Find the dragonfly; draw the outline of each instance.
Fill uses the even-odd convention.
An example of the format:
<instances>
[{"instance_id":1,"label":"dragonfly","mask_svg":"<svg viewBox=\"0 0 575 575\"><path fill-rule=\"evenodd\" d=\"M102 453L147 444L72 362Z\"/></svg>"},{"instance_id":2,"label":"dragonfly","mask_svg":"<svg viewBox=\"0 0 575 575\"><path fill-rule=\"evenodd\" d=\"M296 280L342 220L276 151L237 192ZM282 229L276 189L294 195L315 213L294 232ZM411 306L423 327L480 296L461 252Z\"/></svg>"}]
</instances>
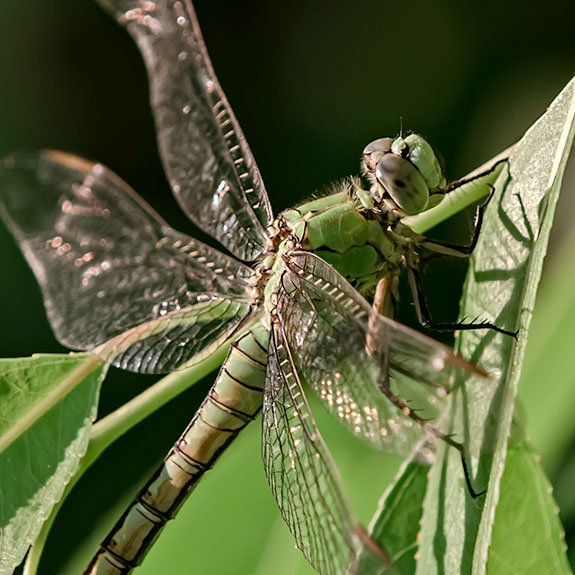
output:
<instances>
[{"instance_id":1,"label":"dragonfly","mask_svg":"<svg viewBox=\"0 0 575 575\"><path fill-rule=\"evenodd\" d=\"M121 179L104 166L62 151L48 150L35 154L14 154L0 165L0 211L40 283L50 324L58 340L71 349L89 350L117 368L156 375L192 367L228 343L231 348L207 397L165 459L104 540L85 574L127 574L140 565L156 538L225 449L261 411L263 458L266 475L283 517L306 559L322 575L358 573L360 553L368 552L382 568L392 567L393 559L362 527L345 495L339 474L312 415L304 385L345 428L377 449L406 455L418 447L421 460L432 460L429 437L442 439L460 451L469 492L476 497L467 472L464 446L431 423L440 416L454 375L486 376L486 372L435 340L394 320L399 273L406 269L419 317L424 326L451 329L499 329L490 323L435 324L430 318L418 271L420 248L444 254L468 255L473 248L441 244L414 232L404 222L475 182L475 178L448 186L432 147L417 134L375 140L363 150L364 179L351 177L331 193L274 216L258 167L211 65L190 0L100 0L102 4L135 39L148 70L160 152L173 194L190 220L220 244L227 254L172 228Z\"/></svg>"}]
</instances>

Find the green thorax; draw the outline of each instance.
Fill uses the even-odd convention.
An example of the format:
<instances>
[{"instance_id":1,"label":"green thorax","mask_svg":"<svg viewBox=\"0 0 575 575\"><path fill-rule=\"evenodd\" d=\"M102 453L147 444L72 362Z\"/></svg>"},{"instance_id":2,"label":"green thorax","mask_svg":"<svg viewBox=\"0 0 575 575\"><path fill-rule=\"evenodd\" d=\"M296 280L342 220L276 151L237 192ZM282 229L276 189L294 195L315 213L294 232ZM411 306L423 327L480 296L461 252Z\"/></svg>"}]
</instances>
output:
<instances>
[{"instance_id":1,"label":"green thorax","mask_svg":"<svg viewBox=\"0 0 575 575\"><path fill-rule=\"evenodd\" d=\"M391 214L374 210L365 202L365 195L350 189L308 202L295 209L287 210L280 218L285 229L294 239L299 248L314 252L332 265L361 292L365 295L370 295L379 279L385 275L399 271L402 255L413 245L413 239L407 231L397 229L402 224Z\"/></svg>"}]
</instances>

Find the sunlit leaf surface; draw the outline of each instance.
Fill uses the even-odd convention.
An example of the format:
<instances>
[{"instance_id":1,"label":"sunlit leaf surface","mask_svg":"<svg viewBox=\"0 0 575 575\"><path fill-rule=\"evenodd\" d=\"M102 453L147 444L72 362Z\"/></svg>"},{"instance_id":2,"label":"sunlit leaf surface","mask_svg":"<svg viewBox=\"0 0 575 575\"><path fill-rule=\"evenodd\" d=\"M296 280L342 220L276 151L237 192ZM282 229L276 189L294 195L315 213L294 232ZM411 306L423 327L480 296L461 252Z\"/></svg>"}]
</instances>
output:
<instances>
[{"instance_id":1,"label":"sunlit leaf surface","mask_svg":"<svg viewBox=\"0 0 575 575\"><path fill-rule=\"evenodd\" d=\"M532 311L564 168L573 139L575 111L575 81L571 81L540 120L534 124L515 148L497 183L494 195L487 210L481 237L472 259L462 306L461 317L487 319L508 330L519 330L518 340L490 332L463 332L458 343L459 351L488 370L493 379L488 383L471 380L456 393L449 423L453 432L462 438L468 447L474 487L479 490L489 487L486 495L473 500L465 488L459 454L444 445L440 446L438 460L431 473L424 503L421 530L418 536L417 573L421 575L440 573L464 573L485 574L488 561L493 564L490 554L506 555L506 538L491 538L498 504L501 498L503 511L497 514L497 531L501 532L500 522L514 521L505 512L511 504L506 489L520 490L525 482L541 487L544 476L537 461L523 443L507 455L507 441L510 431L516 393ZM541 521L516 542L517 550L539 545L544 539L555 552L563 543L551 496L547 494L537 511L548 523ZM384 502L375 526L396 502L395 487ZM405 497L407 506L419 506L422 486L418 485L410 497ZM387 532L397 532L402 522L389 521ZM404 484L413 470L408 467L395 486ZM511 467L501 485L506 459ZM523 573L521 565L516 572L507 564L508 572ZM557 559L561 574L564 563ZM380 540L387 541L383 532Z\"/></svg>"},{"instance_id":2,"label":"sunlit leaf surface","mask_svg":"<svg viewBox=\"0 0 575 575\"><path fill-rule=\"evenodd\" d=\"M497 508L487 568L488 575L507 575L511 574L536 575L549 572L558 575L571 573L565 552L566 547L563 538L563 531L557 516L558 509L551 493L551 487L539 461L539 457L529 442L523 440L516 444L511 441L508 449L505 470L501 484L501 497Z\"/></svg>"},{"instance_id":3,"label":"sunlit leaf surface","mask_svg":"<svg viewBox=\"0 0 575 575\"><path fill-rule=\"evenodd\" d=\"M34 541L43 523L62 494L87 447L91 425L95 415L100 386L107 367L101 365L86 373L70 393L34 421L0 454L0 574L11 574L15 566L22 561L30 543ZM52 355L18 359L0 360L0 414L1 428L4 435L18 425L22 414L30 413L51 394L56 393L61 383L78 371L92 357L87 355Z\"/></svg>"},{"instance_id":4,"label":"sunlit leaf surface","mask_svg":"<svg viewBox=\"0 0 575 575\"><path fill-rule=\"evenodd\" d=\"M419 552L418 574L451 573L485 573L496 509L501 495L500 479L503 474L516 393L530 321L565 163L572 143L575 112L575 83L573 80L557 98L543 117L534 124L518 144L510 157L508 168L502 172L487 211L481 238L471 262L461 314L468 317L488 317L503 329L520 329L517 341L510 337L486 332L464 332L459 341L459 348L463 355L480 363L493 377L492 385L467 384L457 396L452 414L453 429L465 437L474 471L473 480L478 489L488 488L486 496L473 501L461 484L461 468L458 455L443 447L431 476L426 500ZM523 549L530 547L522 540Z\"/></svg>"}]
</instances>

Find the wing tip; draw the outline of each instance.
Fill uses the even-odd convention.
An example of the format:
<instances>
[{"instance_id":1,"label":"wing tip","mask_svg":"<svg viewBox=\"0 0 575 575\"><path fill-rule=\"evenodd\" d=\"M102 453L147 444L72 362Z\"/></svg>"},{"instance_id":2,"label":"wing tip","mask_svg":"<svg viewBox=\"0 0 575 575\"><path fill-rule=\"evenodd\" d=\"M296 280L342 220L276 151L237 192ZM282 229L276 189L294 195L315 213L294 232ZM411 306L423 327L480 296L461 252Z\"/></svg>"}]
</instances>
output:
<instances>
[{"instance_id":1,"label":"wing tip","mask_svg":"<svg viewBox=\"0 0 575 575\"><path fill-rule=\"evenodd\" d=\"M71 153L59 150L47 149L42 152L42 156L52 162L60 164L72 170L80 172L91 172L94 168L100 164L91 161Z\"/></svg>"},{"instance_id":2,"label":"wing tip","mask_svg":"<svg viewBox=\"0 0 575 575\"><path fill-rule=\"evenodd\" d=\"M483 378L491 379L491 376L487 371L477 364L468 360L457 354L451 354L449 359L449 363L454 366L460 368L469 373L473 375L477 375Z\"/></svg>"},{"instance_id":3,"label":"wing tip","mask_svg":"<svg viewBox=\"0 0 575 575\"><path fill-rule=\"evenodd\" d=\"M373 556L383 565L390 568L393 564L391 557L381 544L369 534L363 525L359 524L355 526L355 533L363 547L367 549L370 553Z\"/></svg>"}]
</instances>

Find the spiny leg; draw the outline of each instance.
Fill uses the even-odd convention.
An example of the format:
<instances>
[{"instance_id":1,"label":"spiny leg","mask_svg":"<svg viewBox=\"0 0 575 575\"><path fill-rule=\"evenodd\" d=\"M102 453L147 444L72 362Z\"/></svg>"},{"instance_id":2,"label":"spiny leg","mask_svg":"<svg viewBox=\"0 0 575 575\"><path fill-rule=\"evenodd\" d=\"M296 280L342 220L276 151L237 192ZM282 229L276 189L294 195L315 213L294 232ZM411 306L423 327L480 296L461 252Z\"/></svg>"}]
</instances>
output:
<instances>
[{"instance_id":1,"label":"spiny leg","mask_svg":"<svg viewBox=\"0 0 575 575\"><path fill-rule=\"evenodd\" d=\"M406 259L406 265L409 284L412 294L418 319L421 325L426 328L441 331L475 330L484 329L490 329L502 334L511 336L516 338L518 331L512 331L501 328L490 322L484 321L477 323L472 322L440 323L435 322L431 317L425 296L422 282L418 267L417 262L414 256L408 256Z\"/></svg>"},{"instance_id":2,"label":"spiny leg","mask_svg":"<svg viewBox=\"0 0 575 575\"><path fill-rule=\"evenodd\" d=\"M467 464L465 448L464 445L454 440L451 436L444 433L439 430L432 425L425 419L417 415L416 411L409 407L405 401L392 392L389 386L389 378L384 382L380 382L380 387L387 398L403 413L435 437L445 442L459 451L466 484L471 497L475 499L484 494L486 490L478 492L474 490L471 480L469 469Z\"/></svg>"},{"instance_id":3,"label":"spiny leg","mask_svg":"<svg viewBox=\"0 0 575 575\"><path fill-rule=\"evenodd\" d=\"M407 402L393 393L389 386L389 378L384 383L380 383L380 387L387 398L400 410L433 436L442 440L459 451L467 487L470 494L474 500L486 491L476 492L472 485L466 459L464 446L436 428L423 418L417 415L416 411L408 406ZM397 283L397 275L383 277L378 283L372 306L366 344L366 352L370 355L374 353L377 345L374 334L374 314L381 314L391 318L395 312ZM387 365L381 368L387 371Z\"/></svg>"},{"instance_id":4,"label":"spiny leg","mask_svg":"<svg viewBox=\"0 0 575 575\"><path fill-rule=\"evenodd\" d=\"M467 245L462 245L430 239L426 239L419 245L439 255L446 255L458 257L467 257L471 255L477 244L483 222L485 208L488 204L493 196L494 192L494 187L489 184L490 192L485 200L477 206L474 221L474 229L471 243Z\"/></svg>"},{"instance_id":5,"label":"spiny leg","mask_svg":"<svg viewBox=\"0 0 575 575\"><path fill-rule=\"evenodd\" d=\"M435 437L442 440L459 451L466 484L471 497L475 499L483 494L485 490L477 493L473 487L467 463L464 445L456 441L450 436L440 431L423 418L402 399L391 390L388 376L384 381L380 381L380 387L385 396L403 413ZM375 338L375 318L378 313L392 318L394 316L397 299L398 275L388 275L380 280L377 285L370 315L366 344L366 351L370 356L377 350L377 342ZM383 373L388 373L389 364L384 361L381 367Z\"/></svg>"}]
</instances>

